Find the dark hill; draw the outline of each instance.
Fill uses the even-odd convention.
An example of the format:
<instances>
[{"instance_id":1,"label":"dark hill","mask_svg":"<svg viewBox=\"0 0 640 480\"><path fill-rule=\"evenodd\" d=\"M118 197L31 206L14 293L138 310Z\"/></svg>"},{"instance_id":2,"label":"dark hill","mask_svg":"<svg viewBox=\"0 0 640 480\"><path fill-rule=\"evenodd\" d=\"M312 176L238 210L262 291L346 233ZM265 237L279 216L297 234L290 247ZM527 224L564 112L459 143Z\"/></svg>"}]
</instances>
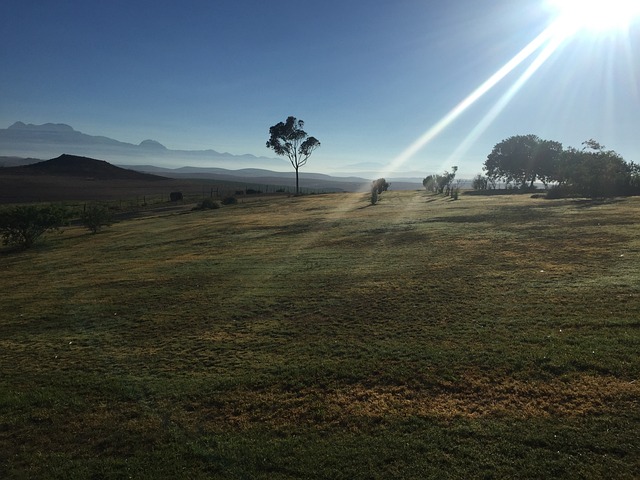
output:
<instances>
[{"instance_id":1,"label":"dark hill","mask_svg":"<svg viewBox=\"0 0 640 480\"><path fill-rule=\"evenodd\" d=\"M12 167L3 169L4 173L34 175L45 175L78 177L99 180L130 180L149 181L166 180L166 177L139 172L118 167L104 161L85 157L63 154L57 158L19 167Z\"/></svg>"}]
</instances>

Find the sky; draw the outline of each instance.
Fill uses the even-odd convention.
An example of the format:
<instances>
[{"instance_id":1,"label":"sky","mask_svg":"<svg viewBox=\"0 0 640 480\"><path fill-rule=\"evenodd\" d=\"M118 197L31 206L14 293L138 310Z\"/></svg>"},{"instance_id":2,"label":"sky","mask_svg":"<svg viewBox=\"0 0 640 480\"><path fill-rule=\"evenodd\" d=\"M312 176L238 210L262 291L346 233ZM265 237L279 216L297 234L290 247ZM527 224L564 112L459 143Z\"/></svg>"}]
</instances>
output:
<instances>
[{"instance_id":1,"label":"sky","mask_svg":"<svg viewBox=\"0 0 640 480\"><path fill-rule=\"evenodd\" d=\"M93 1L3 0L0 6L0 129L19 121L27 123L65 123L82 132L136 144L151 138L174 150L213 150L241 155L276 156L265 147L270 127L291 115L305 121L305 130L322 142L303 169L309 172L329 173L371 166L390 176L396 171L425 176L459 166L459 176L471 177L482 172L482 164L495 144L513 135L531 134L577 148L590 137L631 161L640 162L640 19L634 16L624 28L582 29L572 34L538 37L557 24L558 10L547 0L321 0ZM523 60L512 69L502 68L515 57ZM540 44L526 47L537 38Z\"/></svg>"}]
</instances>

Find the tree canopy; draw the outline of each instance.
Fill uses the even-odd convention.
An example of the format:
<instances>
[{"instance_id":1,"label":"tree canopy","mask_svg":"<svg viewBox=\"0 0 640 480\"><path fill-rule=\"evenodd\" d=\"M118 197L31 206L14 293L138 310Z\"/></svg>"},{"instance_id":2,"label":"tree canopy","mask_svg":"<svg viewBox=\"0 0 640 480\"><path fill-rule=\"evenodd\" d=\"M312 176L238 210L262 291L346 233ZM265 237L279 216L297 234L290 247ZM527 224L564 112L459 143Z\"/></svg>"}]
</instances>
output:
<instances>
[{"instance_id":1,"label":"tree canopy","mask_svg":"<svg viewBox=\"0 0 640 480\"><path fill-rule=\"evenodd\" d=\"M486 172L488 178L496 180L502 179L509 183L514 183L518 188L532 187L537 179L547 185L552 180L562 153L562 144L555 141L542 140L537 135L517 135L508 138L495 145L492 151L488 156L483 168Z\"/></svg>"},{"instance_id":2,"label":"tree canopy","mask_svg":"<svg viewBox=\"0 0 640 480\"><path fill-rule=\"evenodd\" d=\"M320 146L320 142L314 136L309 136L304 130L304 120L299 120L290 115L285 122L280 122L269 129L270 138L266 143L267 148L271 149L278 155L287 157L291 163L296 173L296 194L299 194L299 168L305 165L308 159L314 150Z\"/></svg>"},{"instance_id":3,"label":"tree canopy","mask_svg":"<svg viewBox=\"0 0 640 480\"><path fill-rule=\"evenodd\" d=\"M639 193L638 184L639 178L638 166L632 162L628 163L617 153L611 150L605 150L604 146L591 139L582 143L583 148L579 150L571 147L566 150L562 156L555 179L565 190L569 190L576 195L592 197L603 197L619 195L629 195Z\"/></svg>"},{"instance_id":4,"label":"tree canopy","mask_svg":"<svg viewBox=\"0 0 640 480\"><path fill-rule=\"evenodd\" d=\"M604 146L592 139L583 142L581 149L570 147L564 150L560 142L543 140L534 135L519 135L507 138L496 145L485 161L483 168L489 181L503 180L520 188L533 187L535 181L539 180L545 184L555 183L553 192L562 196L573 195L589 197L602 197L618 195L630 195L640 193L640 167L632 162L627 162L617 153L612 150L606 150Z\"/></svg>"}]
</instances>

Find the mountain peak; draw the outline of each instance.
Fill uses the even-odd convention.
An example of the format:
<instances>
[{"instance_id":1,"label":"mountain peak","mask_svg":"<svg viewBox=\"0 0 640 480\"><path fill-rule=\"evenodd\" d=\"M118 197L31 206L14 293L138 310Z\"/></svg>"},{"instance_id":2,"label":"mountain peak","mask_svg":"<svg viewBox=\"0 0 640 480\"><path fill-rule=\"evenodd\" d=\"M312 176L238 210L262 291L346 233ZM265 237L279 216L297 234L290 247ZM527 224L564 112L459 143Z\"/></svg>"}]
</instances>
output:
<instances>
[{"instance_id":1,"label":"mountain peak","mask_svg":"<svg viewBox=\"0 0 640 480\"><path fill-rule=\"evenodd\" d=\"M164 178L158 176L134 171L116 166L108 162L87 157L67 154L63 154L58 157L53 159L26 165L23 170L45 174L59 176L66 176L90 178L97 180L114 180L119 179L158 180Z\"/></svg>"},{"instance_id":2,"label":"mountain peak","mask_svg":"<svg viewBox=\"0 0 640 480\"><path fill-rule=\"evenodd\" d=\"M154 140L148 139L143 141L139 144L140 147L145 148L151 149L166 150L166 147L160 143Z\"/></svg>"}]
</instances>

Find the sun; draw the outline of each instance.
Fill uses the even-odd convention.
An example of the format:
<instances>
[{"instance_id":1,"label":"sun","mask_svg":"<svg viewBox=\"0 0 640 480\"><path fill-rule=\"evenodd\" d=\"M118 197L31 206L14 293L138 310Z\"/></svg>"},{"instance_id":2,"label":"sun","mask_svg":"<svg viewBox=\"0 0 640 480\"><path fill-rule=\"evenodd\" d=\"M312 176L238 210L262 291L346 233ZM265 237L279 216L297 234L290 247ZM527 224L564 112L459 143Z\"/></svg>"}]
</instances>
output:
<instances>
[{"instance_id":1,"label":"sun","mask_svg":"<svg viewBox=\"0 0 640 480\"><path fill-rule=\"evenodd\" d=\"M632 22L640 16L640 0L547 0L555 13L555 25L566 35L571 35L579 31L602 32L614 30L626 30Z\"/></svg>"}]
</instances>

